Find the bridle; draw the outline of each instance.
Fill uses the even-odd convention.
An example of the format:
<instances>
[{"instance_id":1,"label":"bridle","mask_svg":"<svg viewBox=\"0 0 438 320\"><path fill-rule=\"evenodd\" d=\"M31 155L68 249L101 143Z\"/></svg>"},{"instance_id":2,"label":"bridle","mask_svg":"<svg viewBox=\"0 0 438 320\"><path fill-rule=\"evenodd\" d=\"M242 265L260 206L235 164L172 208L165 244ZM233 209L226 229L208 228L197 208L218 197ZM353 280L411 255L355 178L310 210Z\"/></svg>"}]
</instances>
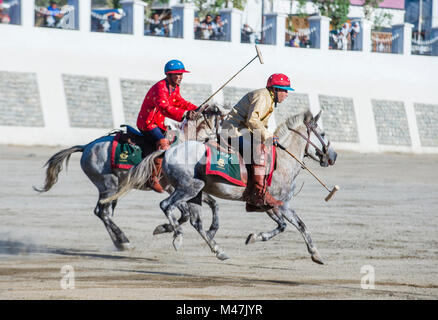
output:
<instances>
[{"instance_id":1,"label":"bridle","mask_svg":"<svg viewBox=\"0 0 438 320\"><path fill-rule=\"evenodd\" d=\"M289 129L292 131L297 134L301 137L306 141L305 152L305 156L307 156L311 158L316 161L320 161L325 159L324 158L324 157L328 157L328 152L330 144L330 141L326 144L321 136L316 130L318 126L315 120L303 123L306 125L307 131L307 137L303 134L297 130L293 129ZM313 132L320 142L322 146L322 150L311 141L311 136L312 132ZM316 154L321 156L324 159L318 159L313 155L308 152L309 145L311 145L315 148L316 152Z\"/></svg>"},{"instance_id":2,"label":"bridle","mask_svg":"<svg viewBox=\"0 0 438 320\"><path fill-rule=\"evenodd\" d=\"M213 116L214 118L214 122L213 120L214 129L210 123L209 119L208 119L206 110L203 110L201 113L205 123L207 124L207 128L209 129L211 137L212 136L218 136L219 132L220 120L222 114L221 113L220 109L219 109L215 106L212 113L211 112L210 117ZM196 125L198 128L198 120L201 118L197 118L199 119L196 119Z\"/></svg>"}]
</instances>

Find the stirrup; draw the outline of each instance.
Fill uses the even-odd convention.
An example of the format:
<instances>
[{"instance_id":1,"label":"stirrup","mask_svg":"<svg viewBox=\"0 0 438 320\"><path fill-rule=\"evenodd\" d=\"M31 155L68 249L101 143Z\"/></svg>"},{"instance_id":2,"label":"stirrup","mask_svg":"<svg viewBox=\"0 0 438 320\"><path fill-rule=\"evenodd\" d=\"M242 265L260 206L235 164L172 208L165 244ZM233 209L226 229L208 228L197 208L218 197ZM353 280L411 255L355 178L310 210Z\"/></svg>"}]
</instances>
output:
<instances>
[{"instance_id":1,"label":"stirrup","mask_svg":"<svg viewBox=\"0 0 438 320\"><path fill-rule=\"evenodd\" d=\"M266 205L260 206L258 206L254 204L247 202L246 205L246 212L265 212L273 208L274 207Z\"/></svg>"}]
</instances>

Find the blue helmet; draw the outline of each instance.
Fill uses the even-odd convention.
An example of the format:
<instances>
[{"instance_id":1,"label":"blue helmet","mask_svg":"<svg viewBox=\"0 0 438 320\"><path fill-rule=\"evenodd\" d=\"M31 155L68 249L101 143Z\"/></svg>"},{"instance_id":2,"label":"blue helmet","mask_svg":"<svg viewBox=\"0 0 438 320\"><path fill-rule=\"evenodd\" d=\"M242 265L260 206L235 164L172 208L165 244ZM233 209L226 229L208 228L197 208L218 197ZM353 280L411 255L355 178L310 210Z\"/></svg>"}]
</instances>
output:
<instances>
[{"instance_id":1,"label":"blue helmet","mask_svg":"<svg viewBox=\"0 0 438 320\"><path fill-rule=\"evenodd\" d=\"M164 72L165 74L172 73L185 73L190 72L186 70L182 62L178 60L171 60L167 62L164 68Z\"/></svg>"}]
</instances>

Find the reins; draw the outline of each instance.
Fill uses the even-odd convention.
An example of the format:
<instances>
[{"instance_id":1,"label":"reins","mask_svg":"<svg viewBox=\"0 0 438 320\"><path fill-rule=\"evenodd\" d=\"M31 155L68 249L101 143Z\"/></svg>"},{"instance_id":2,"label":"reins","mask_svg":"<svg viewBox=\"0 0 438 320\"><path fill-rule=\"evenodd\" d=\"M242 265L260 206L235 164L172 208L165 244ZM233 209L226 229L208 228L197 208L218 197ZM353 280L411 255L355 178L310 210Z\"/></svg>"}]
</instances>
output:
<instances>
[{"instance_id":1,"label":"reins","mask_svg":"<svg viewBox=\"0 0 438 320\"><path fill-rule=\"evenodd\" d=\"M320 161L312 155L308 154L308 150L309 144L315 148L317 153L320 152L321 155L325 155L329 148L330 142L326 145L325 143L318 133L316 132L317 124L309 122L310 123L305 123L307 130L308 137L307 138L300 132L294 129L289 129L301 137L306 141L305 154L315 160ZM335 185L331 191L324 182L314 173L299 159L295 155L290 152L283 146L277 142L278 147L283 150L296 160L302 167L304 169L308 171L329 193L325 198L326 202L330 200L336 191L337 192L339 190L339 186ZM323 147L324 152L313 143L310 139L311 131L317 136Z\"/></svg>"},{"instance_id":2,"label":"reins","mask_svg":"<svg viewBox=\"0 0 438 320\"><path fill-rule=\"evenodd\" d=\"M297 130L293 129L289 129L293 132L297 134L301 137L306 141L305 152L305 156L307 156L311 158L316 161L318 161L318 159L312 155L308 153L309 144L310 145L311 145L315 148L316 152L321 154L322 155L326 154L330 145L330 142L326 145L324 141L320 135L316 132L317 125L316 123L308 122L309 123L305 123L307 130L307 137L305 137L302 133ZM322 150L311 141L311 133L313 132L320 142L322 146L323 150Z\"/></svg>"}]
</instances>

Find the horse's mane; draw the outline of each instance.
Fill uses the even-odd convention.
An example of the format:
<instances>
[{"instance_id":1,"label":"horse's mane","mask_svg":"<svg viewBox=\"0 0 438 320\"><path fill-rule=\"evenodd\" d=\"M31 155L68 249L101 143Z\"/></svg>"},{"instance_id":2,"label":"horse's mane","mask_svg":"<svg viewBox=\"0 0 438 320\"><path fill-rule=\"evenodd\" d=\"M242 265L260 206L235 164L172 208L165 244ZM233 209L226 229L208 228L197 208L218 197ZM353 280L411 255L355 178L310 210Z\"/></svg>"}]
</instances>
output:
<instances>
[{"instance_id":1,"label":"horse's mane","mask_svg":"<svg viewBox=\"0 0 438 320\"><path fill-rule=\"evenodd\" d=\"M289 117L283 122L279 125L278 125L276 131L275 129L274 135L281 137L289 133L291 129L296 129L299 125L303 124L303 122L306 116L306 114L310 112L309 110L297 114Z\"/></svg>"}]
</instances>

